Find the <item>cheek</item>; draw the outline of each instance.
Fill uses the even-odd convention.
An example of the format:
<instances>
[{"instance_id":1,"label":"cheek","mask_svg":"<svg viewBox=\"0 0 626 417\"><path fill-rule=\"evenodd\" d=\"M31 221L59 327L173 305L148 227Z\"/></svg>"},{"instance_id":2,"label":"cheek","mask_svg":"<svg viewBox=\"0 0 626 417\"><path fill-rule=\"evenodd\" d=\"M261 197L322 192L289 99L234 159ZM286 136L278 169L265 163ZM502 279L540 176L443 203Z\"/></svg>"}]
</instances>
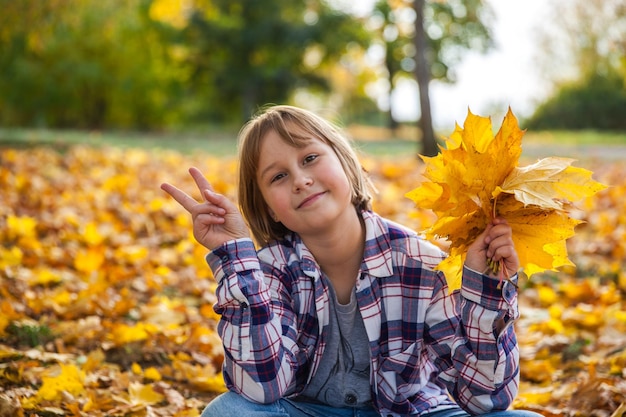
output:
<instances>
[{"instance_id":1,"label":"cheek","mask_svg":"<svg viewBox=\"0 0 626 417\"><path fill-rule=\"evenodd\" d=\"M342 170L334 173L333 178L335 182L337 188L341 188L349 200L352 200L352 186L350 181L346 173Z\"/></svg>"},{"instance_id":2,"label":"cheek","mask_svg":"<svg viewBox=\"0 0 626 417\"><path fill-rule=\"evenodd\" d=\"M277 192L277 190L266 190L263 194L264 200L271 214L278 214L281 210L287 203L283 193Z\"/></svg>"}]
</instances>

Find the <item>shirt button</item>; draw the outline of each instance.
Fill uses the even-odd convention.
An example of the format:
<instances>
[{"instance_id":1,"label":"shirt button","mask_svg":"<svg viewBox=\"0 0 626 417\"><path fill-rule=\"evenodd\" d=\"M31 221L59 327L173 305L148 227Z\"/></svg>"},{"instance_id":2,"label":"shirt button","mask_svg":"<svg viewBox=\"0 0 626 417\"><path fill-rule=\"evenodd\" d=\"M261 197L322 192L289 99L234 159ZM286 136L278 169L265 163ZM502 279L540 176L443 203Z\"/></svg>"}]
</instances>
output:
<instances>
[{"instance_id":1,"label":"shirt button","mask_svg":"<svg viewBox=\"0 0 626 417\"><path fill-rule=\"evenodd\" d=\"M345 396L345 403L349 405L352 405L356 403L357 399L356 395L350 393Z\"/></svg>"}]
</instances>

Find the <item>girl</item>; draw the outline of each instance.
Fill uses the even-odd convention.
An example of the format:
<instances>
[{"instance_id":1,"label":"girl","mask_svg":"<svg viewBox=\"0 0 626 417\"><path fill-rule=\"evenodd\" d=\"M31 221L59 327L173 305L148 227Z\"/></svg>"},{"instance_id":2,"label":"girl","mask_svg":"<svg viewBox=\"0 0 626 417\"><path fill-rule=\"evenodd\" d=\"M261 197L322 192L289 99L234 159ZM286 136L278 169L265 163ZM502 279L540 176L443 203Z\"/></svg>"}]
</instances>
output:
<instances>
[{"instance_id":1,"label":"girl","mask_svg":"<svg viewBox=\"0 0 626 417\"><path fill-rule=\"evenodd\" d=\"M199 202L169 183L161 187L192 215L194 237L210 251L206 258L218 283L215 310L221 317L218 328L225 352L223 375L229 391L210 402L201 416L343 416L408 416L448 417L475 414L494 416L529 416L537 414L520 411L505 411L516 396L519 378L518 349L512 323L518 317L516 275L499 287L497 278L487 275L487 260L503 261L508 271L518 271L519 263L512 241L510 228L503 219L496 219L468 249L461 290L450 294L443 274L432 269L446 256L433 245L420 239L417 234L372 212L367 179L349 142L330 124L311 112L288 106L274 106L246 123L239 136L239 209L233 202L214 192L206 178L195 167L189 170L205 201Z\"/></svg>"}]
</instances>

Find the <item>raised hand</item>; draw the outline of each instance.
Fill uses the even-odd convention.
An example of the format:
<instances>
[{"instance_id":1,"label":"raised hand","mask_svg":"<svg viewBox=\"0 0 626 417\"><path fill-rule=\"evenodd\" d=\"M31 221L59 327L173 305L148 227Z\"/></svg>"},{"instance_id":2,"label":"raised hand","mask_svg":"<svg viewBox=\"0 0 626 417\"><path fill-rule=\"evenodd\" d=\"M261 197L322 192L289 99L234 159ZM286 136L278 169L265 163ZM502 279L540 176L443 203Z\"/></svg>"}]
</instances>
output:
<instances>
[{"instance_id":1,"label":"raised hand","mask_svg":"<svg viewBox=\"0 0 626 417\"><path fill-rule=\"evenodd\" d=\"M191 167L189 171L205 201L199 202L180 189L168 183L162 183L161 188L170 195L184 208L192 215L194 236L197 241L210 250L214 249L222 245L226 241L250 236L248 228L237 206L226 197L215 192L209 182L197 168Z\"/></svg>"},{"instance_id":2,"label":"raised hand","mask_svg":"<svg viewBox=\"0 0 626 417\"><path fill-rule=\"evenodd\" d=\"M493 276L502 279L507 279L517 273L520 266L519 259L513 243L511 228L505 220L501 218L496 218L487 227L483 233L477 237L468 249L465 265L475 271L488 273ZM497 274L489 265L500 264Z\"/></svg>"}]
</instances>

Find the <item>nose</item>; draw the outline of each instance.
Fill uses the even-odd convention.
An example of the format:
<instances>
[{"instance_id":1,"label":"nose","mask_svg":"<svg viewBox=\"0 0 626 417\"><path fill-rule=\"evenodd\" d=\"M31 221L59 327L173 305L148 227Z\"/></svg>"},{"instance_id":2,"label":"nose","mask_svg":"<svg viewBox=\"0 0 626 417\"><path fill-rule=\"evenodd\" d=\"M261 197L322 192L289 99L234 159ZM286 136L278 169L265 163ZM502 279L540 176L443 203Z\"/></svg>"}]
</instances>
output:
<instances>
[{"instance_id":1,"label":"nose","mask_svg":"<svg viewBox=\"0 0 626 417\"><path fill-rule=\"evenodd\" d=\"M300 172L294 179L293 186L294 192L298 192L309 186L313 183L313 178L312 180L311 176L304 172Z\"/></svg>"}]
</instances>

